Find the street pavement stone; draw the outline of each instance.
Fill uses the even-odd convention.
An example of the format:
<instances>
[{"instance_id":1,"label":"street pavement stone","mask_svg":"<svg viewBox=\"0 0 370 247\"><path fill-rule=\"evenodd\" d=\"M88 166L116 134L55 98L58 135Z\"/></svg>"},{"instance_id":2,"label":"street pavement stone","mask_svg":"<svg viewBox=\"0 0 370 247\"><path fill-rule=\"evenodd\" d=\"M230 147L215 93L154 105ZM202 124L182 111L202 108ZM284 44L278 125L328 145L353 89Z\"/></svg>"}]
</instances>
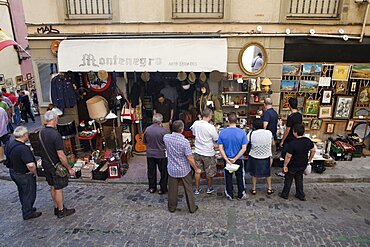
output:
<instances>
[{"instance_id":1,"label":"street pavement stone","mask_svg":"<svg viewBox=\"0 0 370 247\"><path fill-rule=\"evenodd\" d=\"M228 201L223 194L224 186L216 185L216 192L211 195L201 193L195 200L200 209L194 214L189 213L186 206L186 200L182 189L180 189L178 209L174 214L167 211L167 196L147 193L147 185L133 184L93 184L73 183L65 189L65 206L76 208L76 214L59 220L53 214L53 207L47 184L43 182L38 183L36 207L44 214L39 218L23 222L16 186L13 182L2 180L0 184L0 246L151 246L317 246L370 246L370 183L354 184L309 184L305 186L308 201L302 202L295 198L293 187L288 200L280 199L276 193L281 190L282 184L274 184L275 194L268 196L264 187L258 187L257 196L249 195L249 199L242 201Z\"/></svg>"}]
</instances>

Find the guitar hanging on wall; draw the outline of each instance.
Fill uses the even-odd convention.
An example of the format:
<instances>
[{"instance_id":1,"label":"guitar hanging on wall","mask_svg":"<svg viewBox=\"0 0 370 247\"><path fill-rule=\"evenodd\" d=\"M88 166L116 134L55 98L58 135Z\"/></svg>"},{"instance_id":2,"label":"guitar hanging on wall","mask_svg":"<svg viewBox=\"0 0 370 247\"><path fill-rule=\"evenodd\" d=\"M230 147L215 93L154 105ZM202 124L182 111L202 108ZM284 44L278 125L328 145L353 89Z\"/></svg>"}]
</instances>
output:
<instances>
[{"instance_id":1,"label":"guitar hanging on wall","mask_svg":"<svg viewBox=\"0 0 370 247\"><path fill-rule=\"evenodd\" d=\"M140 120L140 124L139 133L135 135L135 145L134 147L136 152L146 152L146 146L143 142L144 134L142 130L142 120Z\"/></svg>"}]
</instances>

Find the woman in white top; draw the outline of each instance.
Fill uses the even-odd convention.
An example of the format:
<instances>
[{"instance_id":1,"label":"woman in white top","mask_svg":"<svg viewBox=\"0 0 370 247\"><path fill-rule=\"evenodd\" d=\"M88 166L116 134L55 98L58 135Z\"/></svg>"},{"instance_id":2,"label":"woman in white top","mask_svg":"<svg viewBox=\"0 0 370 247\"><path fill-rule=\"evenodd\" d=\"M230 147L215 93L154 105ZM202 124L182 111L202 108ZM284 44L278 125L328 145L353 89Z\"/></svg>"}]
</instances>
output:
<instances>
[{"instance_id":1,"label":"woman in white top","mask_svg":"<svg viewBox=\"0 0 370 247\"><path fill-rule=\"evenodd\" d=\"M254 130L248 134L248 140L251 145L251 149L249 153L248 162L250 174L252 177L252 188L250 191L252 195L256 195L256 186L257 178L261 177L265 177L268 189L267 190L267 194L270 195L274 192L272 188L271 175L270 169L272 162L271 163L273 135L272 135L271 131L264 129L262 120L257 118L253 122L253 126Z\"/></svg>"}]
</instances>

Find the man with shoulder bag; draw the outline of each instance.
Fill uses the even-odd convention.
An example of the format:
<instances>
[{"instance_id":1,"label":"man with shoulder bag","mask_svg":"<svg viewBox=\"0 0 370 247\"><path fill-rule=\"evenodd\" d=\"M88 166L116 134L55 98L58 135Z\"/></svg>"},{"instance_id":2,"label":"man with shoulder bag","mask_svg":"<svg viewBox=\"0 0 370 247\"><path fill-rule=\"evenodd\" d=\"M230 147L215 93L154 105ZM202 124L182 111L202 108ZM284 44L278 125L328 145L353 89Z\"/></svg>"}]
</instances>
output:
<instances>
[{"instance_id":1,"label":"man with shoulder bag","mask_svg":"<svg viewBox=\"0 0 370 247\"><path fill-rule=\"evenodd\" d=\"M75 209L68 209L64 207L64 201L63 188L67 187L69 176L74 176L75 174L74 170L69 165L64 150L64 145L63 140L59 132L55 128L58 123L58 117L53 111L47 111L44 116L46 124L45 128L41 129L39 133L39 137L42 148L41 155L42 161L42 165L45 170L46 179L50 187L50 191L54 204L54 213L58 218L62 218L71 215L75 213Z\"/></svg>"},{"instance_id":2,"label":"man with shoulder bag","mask_svg":"<svg viewBox=\"0 0 370 247\"><path fill-rule=\"evenodd\" d=\"M30 149L25 143L28 139L28 131L26 127L20 126L14 130L14 135L16 139L10 141L6 146L5 151L7 158L5 164L9 169L10 176L17 186L19 198L22 206L22 215L24 220L27 220L39 217L43 214L41 212L37 212L33 206L35 202L36 196L36 162L35 158Z\"/></svg>"}]
</instances>

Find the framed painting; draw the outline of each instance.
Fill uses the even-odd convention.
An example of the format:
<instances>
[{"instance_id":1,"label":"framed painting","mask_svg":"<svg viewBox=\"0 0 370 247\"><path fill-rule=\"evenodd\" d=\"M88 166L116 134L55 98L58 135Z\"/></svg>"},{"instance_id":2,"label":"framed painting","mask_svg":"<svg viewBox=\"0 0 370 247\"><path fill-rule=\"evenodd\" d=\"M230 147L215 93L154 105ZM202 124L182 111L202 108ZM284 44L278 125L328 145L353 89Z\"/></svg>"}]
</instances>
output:
<instances>
[{"instance_id":1,"label":"framed painting","mask_svg":"<svg viewBox=\"0 0 370 247\"><path fill-rule=\"evenodd\" d=\"M283 64L283 67L282 74L288 76L299 76L300 74L300 69L301 65L299 64Z\"/></svg>"},{"instance_id":2,"label":"framed painting","mask_svg":"<svg viewBox=\"0 0 370 247\"><path fill-rule=\"evenodd\" d=\"M108 164L108 178L118 178L120 177L120 173L119 166L118 164Z\"/></svg>"},{"instance_id":3,"label":"framed painting","mask_svg":"<svg viewBox=\"0 0 370 247\"><path fill-rule=\"evenodd\" d=\"M12 78L9 78L5 79L5 84L8 88L9 87L13 85L13 79Z\"/></svg>"},{"instance_id":4,"label":"framed painting","mask_svg":"<svg viewBox=\"0 0 370 247\"><path fill-rule=\"evenodd\" d=\"M336 82L335 93L338 94L346 94L347 86L348 86L348 82L346 81L338 81Z\"/></svg>"},{"instance_id":5,"label":"framed painting","mask_svg":"<svg viewBox=\"0 0 370 247\"><path fill-rule=\"evenodd\" d=\"M334 112L334 119L349 119L351 116L354 98L355 97L349 96L338 96L337 99Z\"/></svg>"},{"instance_id":6,"label":"framed painting","mask_svg":"<svg viewBox=\"0 0 370 247\"><path fill-rule=\"evenodd\" d=\"M297 96L297 107L299 111L299 112L303 113L304 112L304 108L305 98L304 96Z\"/></svg>"},{"instance_id":7,"label":"framed painting","mask_svg":"<svg viewBox=\"0 0 370 247\"><path fill-rule=\"evenodd\" d=\"M352 68L351 78L364 79L370 79L370 65L353 65Z\"/></svg>"},{"instance_id":8,"label":"framed painting","mask_svg":"<svg viewBox=\"0 0 370 247\"><path fill-rule=\"evenodd\" d=\"M326 126L326 132L324 132L330 134L334 133L335 125L335 123L327 123Z\"/></svg>"},{"instance_id":9,"label":"framed painting","mask_svg":"<svg viewBox=\"0 0 370 247\"><path fill-rule=\"evenodd\" d=\"M16 84L19 85L23 83L23 76L21 75L19 75L15 77Z\"/></svg>"},{"instance_id":10,"label":"framed painting","mask_svg":"<svg viewBox=\"0 0 370 247\"><path fill-rule=\"evenodd\" d=\"M310 130L310 128L311 120L307 119L305 119L303 120L302 121L303 126L304 124L305 130Z\"/></svg>"},{"instance_id":11,"label":"framed painting","mask_svg":"<svg viewBox=\"0 0 370 247\"><path fill-rule=\"evenodd\" d=\"M313 119L311 122L311 130L320 130L322 125L322 122L324 122L320 119Z\"/></svg>"},{"instance_id":12,"label":"framed painting","mask_svg":"<svg viewBox=\"0 0 370 247\"><path fill-rule=\"evenodd\" d=\"M298 80L281 80L280 87L280 91L283 92L297 91L299 82Z\"/></svg>"},{"instance_id":13,"label":"framed painting","mask_svg":"<svg viewBox=\"0 0 370 247\"><path fill-rule=\"evenodd\" d=\"M354 118L358 118L362 117L366 118L370 117L370 107L355 107L353 116Z\"/></svg>"},{"instance_id":14,"label":"framed painting","mask_svg":"<svg viewBox=\"0 0 370 247\"><path fill-rule=\"evenodd\" d=\"M320 76L322 68L322 64L304 64L303 67L302 75L315 76Z\"/></svg>"},{"instance_id":15,"label":"framed painting","mask_svg":"<svg viewBox=\"0 0 370 247\"><path fill-rule=\"evenodd\" d=\"M319 116L317 116L321 119L333 118L332 117L332 106L320 106L319 111Z\"/></svg>"},{"instance_id":16,"label":"framed painting","mask_svg":"<svg viewBox=\"0 0 370 247\"><path fill-rule=\"evenodd\" d=\"M361 87L358 93L357 101L357 105L363 105L367 106L370 105L370 87Z\"/></svg>"},{"instance_id":17,"label":"framed painting","mask_svg":"<svg viewBox=\"0 0 370 247\"><path fill-rule=\"evenodd\" d=\"M318 86L323 86L321 87L327 86L331 86L331 77L320 77L319 80Z\"/></svg>"},{"instance_id":18,"label":"framed painting","mask_svg":"<svg viewBox=\"0 0 370 247\"><path fill-rule=\"evenodd\" d=\"M317 116L319 109L319 101L317 100L306 100L305 105L304 111L304 115Z\"/></svg>"},{"instance_id":19,"label":"framed painting","mask_svg":"<svg viewBox=\"0 0 370 247\"><path fill-rule=\"evenodd\" d=\"M321 104L330 104L332 103L332 99L333 91L330 89L324 89L322 93Z\"/></svg>"},{"instance_id":20,"label":"framed painting","mask_svg":"<svg viewBox=\"0 0 370 247\"><path fill-rule=\"evenodd\" d=\"M357 87L357 83L355 82L351 82L350 92L355 92Z\"/></svg>"},{"instance_id":21,"label":"framed painting","mask_svg":"<svg viewBox=\"0 0 370 247\"><path fill-rule=\"evenodd\" d=\"M350 68L350 66L348 65L335 65L333 71L332 78L333 80L342 81L347 81L349 76Z\"/></svg>"},{"instance_id":22,"label":"framed painting","mask_svg":"<svg viewBox=\"0 0 370 247\"><path fill-rule=\"evenodd\" d=\"M348 120L347 122L345 131L352 131L354 124L354 120Z\"/></svg>"},{"instance_id":23,"label":"framed painting","mask_svg":"<svg viewBox=\"0 0 370 247\"><path fill-rule=\"evenodd\" d=\"M4 74L0 74L0 85L4 85L5 83L5 79Z\"/></svg>"},{"instance_id":24,"label":"framed painting","mask_svg":"<svg viewBox=\"0 0 370 247\"><path fill-rule=\"evenodd\" d=\"M287 101L291 98L295 97L295 95L291 94L283 94L282 106L282 110L286 110L285 111L290 109L289 106L289 102Z\"/></svg>"},{"instance_id":25,"label":"framed painting","mask_svg":"<svg viewBox=\"0 0 370 247\"><path fill-rule=\"evenodd\" d=\"M317 93L318 89L318 81L314 81L302 80L300 83L299 92L304 93Z\"/></svg>"}]
</instances>

